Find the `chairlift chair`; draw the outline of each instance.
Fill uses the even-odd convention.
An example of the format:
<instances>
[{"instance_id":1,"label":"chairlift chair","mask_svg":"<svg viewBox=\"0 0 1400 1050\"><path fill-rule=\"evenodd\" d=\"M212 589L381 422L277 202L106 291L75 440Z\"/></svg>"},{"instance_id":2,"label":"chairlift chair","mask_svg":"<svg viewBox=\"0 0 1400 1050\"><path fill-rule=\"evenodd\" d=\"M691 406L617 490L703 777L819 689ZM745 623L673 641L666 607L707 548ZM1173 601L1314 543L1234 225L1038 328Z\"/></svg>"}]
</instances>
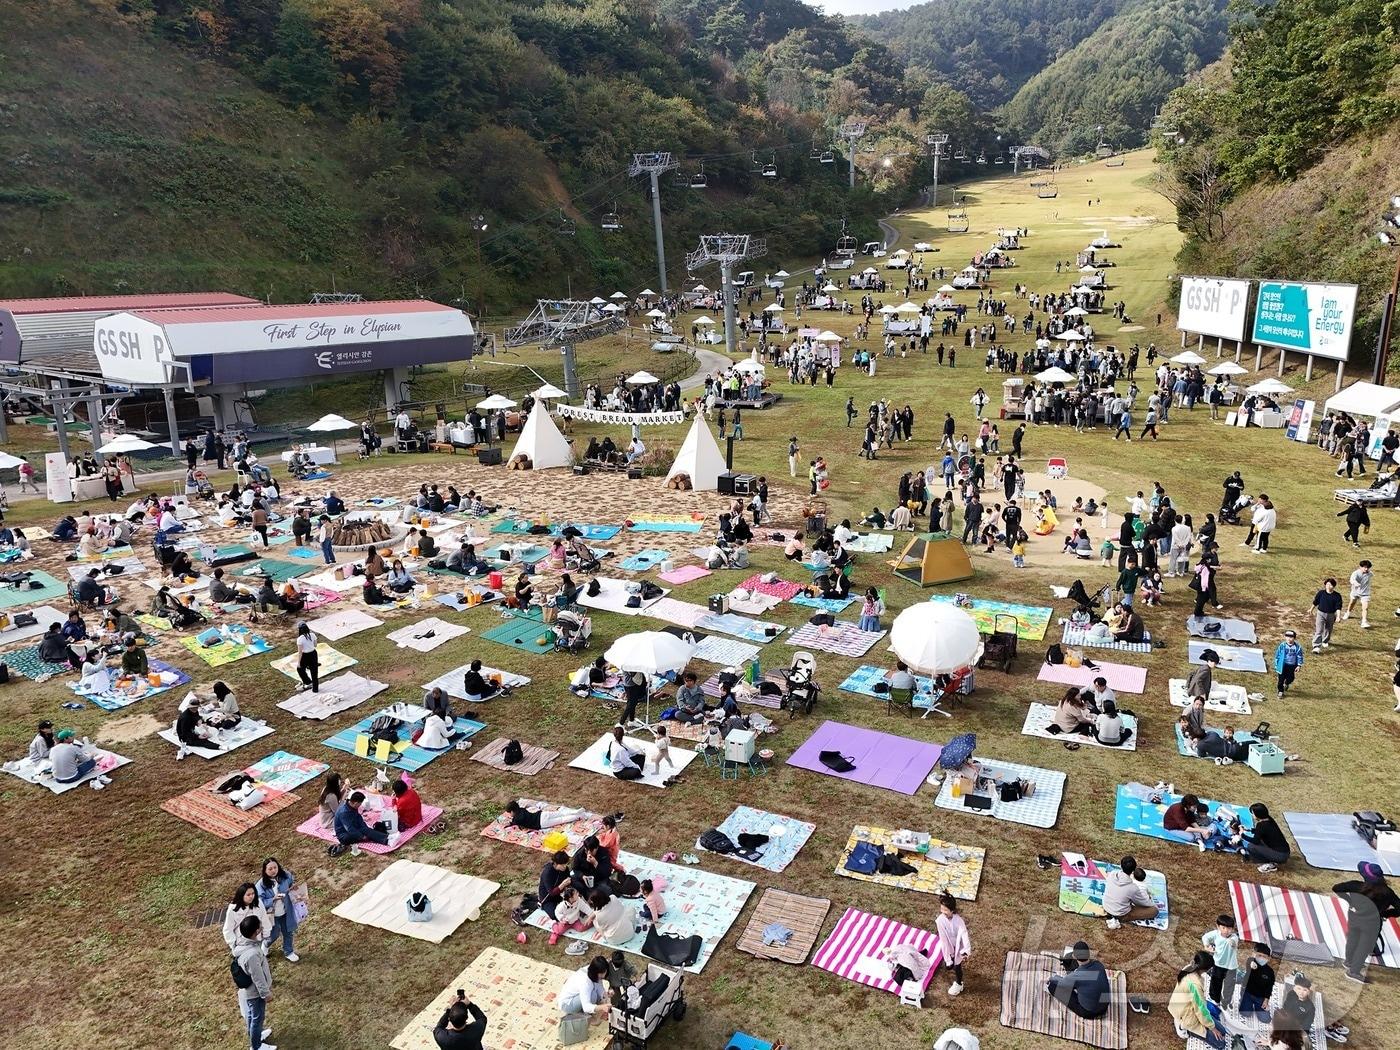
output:
<instances>
[{"instance_id":1,"label":"chairlift chair","mask_svg":"<svg viewBox=\"0 0 1400 1050\"><path fill-rule=\"evenodd\" d=\"M1004 165L1005 161L1005 157L1002 155L998 155L993 162L997 165Z\"/></svg>"},{"instance_id":2,"label":"chairlift chair","mask_svg":"<svg viewBox=\"0 0 1400 1050\"><path fill-rule=\"evenodd\" d=\"M771 160L763 165L761 175L766 178L775 179L778 175L778 171L775 163Z\"/></svg>"},{"instance_id":3,"label":"chairlift chair","mask_svg":"<svg viewBox=\"0 0 1400 1050\"><path fill-rule=\"evenodd\" d=\"M705 189L707 186L707 178L704 172L703 163L701 163L700 168L689 176L688 187L692 189Z\"/></svg>"},{"instance_id":4,"label":"chairlift chair","mask_svg":"<svg viewBox=\"0 0 1400 1050\"><path fill-rule=\"evenodd\" d=\"M1058 193L1057 188L1052 184L1047 183L1041 185L1037 190L1037 197L1043 199L1053 199L1057 197Z\"/></svg>"},{"instance_id":5,"label":"chairlift chair","mask_svg":"<svg viewBox=\"0 0 1400 1050\"><path fill-rule=\"evenodd\" d=\"M821 164L834 164L835 160L835 154L834 150L830 148L826 148L820 152L818 159Z\"/></svg>"},{"instance_id":6,"label":"chairlift chair","mask_svg":"<svg viewBox=\"0 0 1400 1050\"><path fill-rule=\"evenodd\" d=\"M970 225L966 212L961 210L948 212L948 221L947 228L949 233L963 233L968 232Z\"/></svg>"},{"instance_id":7,"label":"chairlift chair","mask_svg":"<svg viewBox=\"0 0 1400 1050\"><path fill-rule=\"evenodd\" d=\"M960 147L953 153L953 159L960 162L965 162L969 159L969 155L965 148Z\"/></svg>"},{"instance_id":8,"label":"chairlift chair","mask_svg":"<svg viewBox=\"0 0 1400 1050\"><path fill-rule=\"evenodd\" d=\"M563 212L561 207L558 213L556 224L556 231L559 235L573 237L576 233L576 225L575 221L567 217Z\"/></svg>"},{"instance_id":9,"label":"chairlift chair","mask_svg":"<svg viewBox=\"0 0 1400 1050\"><path fill-rule=\"evenodd\" d=\"M976 159L976 163L980 165L985 165L987 162L985 151L980 151Z\"/></svg>"},{"instance_id":10,"label":"chairlift chair","mask_svg":"<svg viewBox=\"0 0 1400 1050\"><path fill-rule=\"evenodd\" d=\"M601 228L605 231L618 231L622 228L616 206L615 200L611 210L604 214L601 220Z\"/></svg>"}]
</instances>

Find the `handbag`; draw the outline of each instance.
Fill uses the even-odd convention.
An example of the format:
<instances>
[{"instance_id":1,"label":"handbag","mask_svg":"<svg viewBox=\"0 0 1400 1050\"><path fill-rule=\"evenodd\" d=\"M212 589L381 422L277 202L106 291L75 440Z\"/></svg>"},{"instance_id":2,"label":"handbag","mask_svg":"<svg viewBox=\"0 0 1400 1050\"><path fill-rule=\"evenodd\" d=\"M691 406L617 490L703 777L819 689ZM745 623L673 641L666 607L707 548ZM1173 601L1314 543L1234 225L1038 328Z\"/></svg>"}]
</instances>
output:
<instances>
[{"instance_id":1,"label":"handbag","mask_svg":"<svg viewBox=\"0 0 1400 1050\"><path fill-rule=\"evenodd\" d=\"M562 1016L558 1023L557 1039L560 1045L567 1046L577 1044L585 1041L589 1038L590 1032L589 1018L586 1014L581 1013Z\"/></svg>"},{"instance_id":2,"label":"handbag","mask_svg":"<svg viewBox=\"0 0 1400 1050\"><path fill-rule=\"evenodd\" d=\"M414 923L426 923L431 921L434 916L430 899L421 892L415 892L409 896L405 902L407 921Z\"/></svg>"}]
</instances>

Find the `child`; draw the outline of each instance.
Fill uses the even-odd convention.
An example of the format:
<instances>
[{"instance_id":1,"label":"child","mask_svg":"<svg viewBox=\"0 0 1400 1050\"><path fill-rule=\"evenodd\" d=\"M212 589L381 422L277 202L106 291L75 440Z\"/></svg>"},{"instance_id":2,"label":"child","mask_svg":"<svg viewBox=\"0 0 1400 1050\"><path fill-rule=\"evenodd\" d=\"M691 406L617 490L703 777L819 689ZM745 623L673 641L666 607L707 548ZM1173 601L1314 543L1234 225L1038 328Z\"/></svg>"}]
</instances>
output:
<instances>
[{"instance_id":1,"label":"child","mask_svg":"<svg viewBox=\"0 0 1400 1050\"><path fill-rule=\"evenodd\" d=\"M1271 1015L1268 1008L1273 992L1275 981L1275 974L1271 966L1271 950L1268 945L1256 942L1253 946L1253 954L1245 968L1244 985L1239 1004L1239 1013L1246 1018L1253 1017L1263 1024L1269 1024Z\"/></svg>"},{"instance_id":2,"label":"child","mask_svg":"<svg viewBox=\"0 0 1400 1050\"><path fill-rule=\"evenodd\" d=\"M1100 557L1103 564L1112 564L1117 551L1116 546L1111 539L1105 538L1100 548Z\"/></svg>"},{"instance_id":3,"label":"child","mask_svg":"<svg viewBox=\"0 0 1400 1050\"><path fill-rule=\"evenodd\" d=\"M597 834L599 845L609 856L614 870L619 871L626 870L619 864L620 844L620 837L617 827L624 815L620 812L605 816L602 821L603 827Z\"/></svg>"},{"instance_id":4,"label":"child","mask_svg":"<svg viewBox=\"0 0 1400 1050\"><path fill-rule=\"evenodd\" d=\"M997 527L993 524L988 524L983 527L981 535L981 540L985 545L985 553L995 553L998 536Z\"/></svg>"},{"instance_id":5,"label":"child","mask_svg":"<svg viewBox=\"0 0 1400 1050\"><path fill-rule=\"evenodd\" d=\"M1217 917L1216 927L1201 936L1203 947L1212 952L1214 961L1209 984L1209 999L1218 1004L1222 1004L1232 998L1236 972L1238 968L1238 948L1240 941L1235 920L1231 915L1222 914Z\"/></svg>"},{"instance_id":6,"label":"child","mask_svg":"<svg viewBox=\"0 0 1400 1050\"><path fill-rule=\"evenodd\" d=\"M1012 562L1014 567L1019 568L1025 567L1025 543L1019 534L1012 545Z\"/></svg>"},{"instance_id":7,"label":"child","mask_svg":"<svg viewBox=\"0 0 1400 1050\"><path fill-rule=\"evenodd\" d=\"M654 923L664 916L667 910L665 902L660 890L651 879L641 881L640 887L643 900L640 912L643 918L649 920Z\"/></svg>"},{"instance_id":8,"label":"child","mask_svg":"<svg viewBox=\"0 0 1400 1050\"><path fill-rule=\"evenodd\" d=\"M654 731L655 735L654 743L649 749L649 757L654 764L655 773L660 773L663 762L671 768L675 768L674 762L669 756L669 738L667 728L663 726L657 726Z\"/></svg>"},{"instance_id":9,"label":"child","mask_svg":"<svg viewBox=\"0 0 1400 1050\"><path fill-rule=\"evenodd\" d=\"M1145 605L1152 606L1160 605L1161 597L1164 588L1164 583L1160 571L1155 569L1142 579L1140 586L1142 600Z\"/></svg>"},{"instance_id":10,"label":"child","mask_svg":"<svg viewBox=\"0 0 1400 1050\"><path fill-rule=\"evenodd\" d=\"M561 899L555 907L555 920L552 926L548 943L552 945L556 944L561 935L569 930L585 930L592 924L593 910L573 886L569 885L562 890Z\"/></svg>"}]
</instances>

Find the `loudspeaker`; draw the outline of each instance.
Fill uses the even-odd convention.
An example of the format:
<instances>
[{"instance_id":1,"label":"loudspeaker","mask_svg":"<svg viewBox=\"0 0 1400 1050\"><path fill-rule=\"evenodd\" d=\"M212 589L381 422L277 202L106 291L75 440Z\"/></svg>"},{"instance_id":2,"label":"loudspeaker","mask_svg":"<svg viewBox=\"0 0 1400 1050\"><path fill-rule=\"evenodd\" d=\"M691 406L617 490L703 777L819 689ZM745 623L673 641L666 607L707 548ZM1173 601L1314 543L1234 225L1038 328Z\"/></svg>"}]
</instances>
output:
<instances>
[{"instance_id":1,"label":"loudspeaker","mask_svg":"<svg viewBox=\"0 0 1400 1050\"><path fill-rule=\"evenodd\" d=\"M490 447L478 450L477 454L479 464L484 465L500 465L503 461L503 456L502 449L498 447Z\"/></svg>"},{"instance_id":2,"label":"loudspeaker","mask_svg":"<svg viewBox=\"0 0 1400 1050\"><path fill-rule=\"evenodd\" d=\"M644 475L642 467L632 466L627 468L627 477L632 480L636 480L641 479Z\"/></svg>"},{"instance_id":3,"label":"loudspeaker","mask_svg":"<svg viewBox=\"0 0 1400 1050\"><path fill-rule=\"evenodd\" d=\"M583 476L589 474L589 468L587 464L583 463L573 464L573 474L576 476Z\"/></svg>"},{"instance_id":4,"label":"loudspeaker","mask_svg":"<svg viewBox=\"0 0 1400 1050\"><path fill-rule=\"evenodd\" d=\"M721 494L734 495L736 474L731 471L727 471L720 474L717 480L717 491Z\"/></svg>"}]
</instances>

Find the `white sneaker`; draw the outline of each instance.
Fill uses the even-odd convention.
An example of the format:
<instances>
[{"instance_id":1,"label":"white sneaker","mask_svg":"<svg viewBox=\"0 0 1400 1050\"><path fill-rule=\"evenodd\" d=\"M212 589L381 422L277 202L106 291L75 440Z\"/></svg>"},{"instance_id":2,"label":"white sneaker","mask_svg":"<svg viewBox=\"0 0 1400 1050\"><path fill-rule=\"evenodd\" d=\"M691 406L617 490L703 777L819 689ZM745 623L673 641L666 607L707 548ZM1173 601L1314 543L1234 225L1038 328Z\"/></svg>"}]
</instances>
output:
<instances>
[{"instance_id":1,"label":"white sneaker","mask_svg":"<svg viewBox=\"0 0 1400 1050\"><path fill-rule=\"evenodd\" d=\"M296 952L292 952L285 955L286 961L293 963L299 962L299 956Z\"/></svg>"},{"instance_id":2,"label":"white sneaker","mask_svg":"<svg viewBox=\"0 0 1400 1050\"><path fill-rule=\"evenodd\" d=\"M1340 619L1344 621L1350 619L1350 612L1345 612L1341 615Z\"/></svg>"},{"instance_id":3,"label":"white sneaker","mask_svg":"<svg viewBox=\"0 0 1400 1050\"><path fill-rule=\"evenodd\" d=\"M963 990L963 984L959 982L955 982L948 988L948 996L953 997L960 995Z\"/></svg>"},{"instance_id":4,"label":"white sneaker","mask_svg":"<svg viewBox=\"0 0 1400 1050\"><path fill-rule=\"evenodd\" d=\"M272 1030L269 1026L269 1028L264 1028L261 1034L261 1040L267 1040L272 1034ZM268 1045L265 1042L264 1045Z\"/></svg>"},{"instance_id":5,"label":"white sneaker","mask_svg":"<svg viewBox=\"0 0 1400 1050\"><path fill-rule=\"evenodd\" d=\"M1110 930L1117 930L1121 928L1122 924L1118 918L1114 917L1109 917L1106 922L1106 927Z\"/></svg>"},{"instance_id":6,"label":"white sneaker","mask_svg":"<svg viewBox=\"0 0 1400 1050\"><path fill-rule=\"evenodd\" d=\"M1276 864L1270 863L1259 864L1257 870L1262 873L1269 873L1277 871L1278 867Z\"/></svg>"},{"instance_id":7,"label":"white sneaker","mask_svg":"<svg viewBox=\"0 0 1400 1050\"><path fill-rule=\"evenodd\" d=\"M261 1045L262 1050L277 1050L276 1045L263 1041Z\"/></svg>"},{"instance_id":8,"label":"white sneaker","mask_svg":"<svg viewBox=\"0 0 1400 1050\"><path fill-rule=\"evenodd\" d=\"M396 832L387 836L387 848L394 849L397 845L400 838L400 834Z\"/></svg>"},{"instance_id":9,"label":"white sneaker","mask_svg":"<svg viewBox=\"0 0 1400 1050\"><path fill-rule=\"evenodd\" d=\"M1205 841L1198 839L1196 844L1199 852L1204 853L1207 849Z\"/></svg>"},{"instance_id":10,"label":"white sneaker","mask_svg":"<svg viewBox=\"0 0 1400 1050\"><path fill-rule=\"evenodd\" d=\"M1362 620L1359 626L1363 629L1369 629L1371 626L1368 621Z\"/></svg>"},{"instance_id":11,"label":"white sneaker","mask_svg":"<svg viewBox=\"0 0 1400 1050\"><path fill-rule=\"evenodd\" d=\"M1321 647L1314 645L1311 651L1315 654L1319 654L1321 651Z\"/></svg>"}]
</instances>

